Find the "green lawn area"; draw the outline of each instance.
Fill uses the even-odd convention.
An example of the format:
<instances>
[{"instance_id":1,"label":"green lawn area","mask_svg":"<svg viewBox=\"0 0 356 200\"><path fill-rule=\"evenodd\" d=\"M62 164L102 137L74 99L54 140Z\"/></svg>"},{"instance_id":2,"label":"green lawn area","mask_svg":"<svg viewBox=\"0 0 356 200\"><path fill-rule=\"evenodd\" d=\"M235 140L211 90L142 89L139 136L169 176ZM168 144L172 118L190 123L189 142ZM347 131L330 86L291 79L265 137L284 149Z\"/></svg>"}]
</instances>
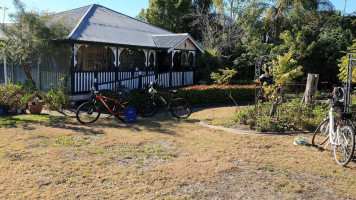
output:
<instances>
[{"instance_id":1,"label":"green lawn area","mask_svg":"<svg viewBox=\"0 0 356 200\"><path fill-rule=\"evenodd\" d=\"M346 167L337 166L334 162L331 150L321 152L310 146L292 146L293 139L298 135L244 135L211 129L198 125L199 120L219 119L228 121L235 110L234 106L196 110L188 120L174 120L169 114L166 119L164 113L148 119L139 118L137 123L125 124L115 119L101 118L90 126L81 125L72 117L61 117L46 115L35 116L29 115L22 115L10 117L0 117L0 199L106 199L267 199L353 199L356 195L356 163L352 162ZM311 133L305 135L311 140Z\"/></svg>"}]
</instances>

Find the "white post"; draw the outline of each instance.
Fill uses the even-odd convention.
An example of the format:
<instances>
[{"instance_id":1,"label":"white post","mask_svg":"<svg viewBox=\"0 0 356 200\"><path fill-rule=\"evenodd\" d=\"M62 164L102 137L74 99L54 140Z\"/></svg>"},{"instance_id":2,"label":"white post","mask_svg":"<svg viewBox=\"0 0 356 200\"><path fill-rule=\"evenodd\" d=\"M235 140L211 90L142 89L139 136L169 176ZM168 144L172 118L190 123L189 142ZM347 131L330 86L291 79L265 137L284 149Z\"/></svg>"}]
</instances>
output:
<instances>
[{"instance_id":1,"label":"white post","mask_svg":"<svg viewBox=\"0 0 356 200\"><path fill-rule=\"evenodd\" d=\"M7 68L6 59L5 55L3 61L4 59L4 78L5 84L9 84L8 83Z\"/></svg>"}]
</instances>

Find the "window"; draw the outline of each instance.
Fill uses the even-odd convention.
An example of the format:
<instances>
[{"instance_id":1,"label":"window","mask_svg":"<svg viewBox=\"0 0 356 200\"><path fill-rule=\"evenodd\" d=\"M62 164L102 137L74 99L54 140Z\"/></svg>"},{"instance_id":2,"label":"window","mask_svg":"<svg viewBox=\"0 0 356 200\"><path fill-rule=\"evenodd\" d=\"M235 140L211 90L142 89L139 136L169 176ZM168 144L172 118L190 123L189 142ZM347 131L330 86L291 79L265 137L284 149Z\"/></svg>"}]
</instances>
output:
<instances>
[{"instance_id":1,"label":"window","mask_svg":"<svg viewBox=\"0 0 356 200\"><path fill-rule=\"evenodd\" d=\"M78 50L76 55L76 59L77 63L75 67L76 72L77 71L113 71L115 68L115 56L111 48L106 48L102 46L88 46L82 45Z\"/></svg>"},{"instance_id":2,"label":"window","mask_svg":"<svg viewBox=\"0 0 356 200\"><path fill-rule=\"evenodd\" d=\"M154 63L154 53L150 53L149 62L149 68L150 70L154 70L154 66L155 68Z\"/></svg>"},{"instance_id":3,"label":"window","mask_svg":"<svg viewBox=\"0 0 356 200\"><path fill-rule=\"evenodd\" d=\"M173 57L173 67L174 71L181 71L182 69L181 61L182 55L180 52L176 52Z\"/></svg>"},{"instance_id":4,"label":"window","mask_svg":"<svg viewBox=\"0 0 356 200\"><path fill-rule=\"evenodd\" d=\"M136 70L136 68L141 71L145 70L145 64L146 60L144 51L135 49L125 49L121 52L120 57L120 63L119 70L122 71L129 71Z\"/></svg>"}]
</instances>

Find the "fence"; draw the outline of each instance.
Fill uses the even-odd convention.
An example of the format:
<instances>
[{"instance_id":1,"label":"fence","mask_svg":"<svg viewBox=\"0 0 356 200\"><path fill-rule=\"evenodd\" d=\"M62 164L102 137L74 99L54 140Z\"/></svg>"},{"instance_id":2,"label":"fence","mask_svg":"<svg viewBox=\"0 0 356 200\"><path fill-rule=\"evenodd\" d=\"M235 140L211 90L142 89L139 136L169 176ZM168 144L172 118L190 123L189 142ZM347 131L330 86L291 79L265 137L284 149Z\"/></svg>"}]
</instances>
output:
<instances>
[{"instance_id":1,"label":"fence","mask_svg":"<svg viewBox=\"0 0 356 200\"><path fill-rule=\"evenodd\" d=\"M143 71L135 72L74 72L74 78L73 80L74 84L72 89L74 93L85 93L89 92L91 87L95 87L99 90L107 89L114 90L119 86L123 85L130 89L144 89L144 86L154 81L157 77L163 87L177 87L187 85L193 85L194 81L194 71L170 72L161 73L156 75L154 71Z\"/></svg>"},{"instance_id":2,"label":"fence","mask_svg":"<svg viewBox=\"0 0 356 200\"><path fill-rule=\"evenodd\" d=\"M73 93L86 93L90 91L91 87L95 86L100 90L106 89L115 90L117 86L122 85L130 89L144 89L144 86L152 82L157 78L159 79L160 83L163 87L176 87L188 85L193 85L194 81L194 71L166 72L157 74L153 71L143 71L139 72L135 72L75 72L73 79L69 79L67 88L72 90ZM46 92L50 91L50 86L51 82L55 87L58 87L60 79L66 76L70 77L70 74L64 72L33 69L30 72L33 79L42 91ZM23 84L27 78L22 67L11 66L7 66L7 74L8 80L14 83L19 82ZM0 83L4 83L4 72L3 65L0 65ZM71 89L71 81L73 85Z\"/></svg>"},{"instance_id":3,"label":"fence","mask_svg":"<svg viewBox=\"0 0 356 200\"><path fill-rule=\"evenodd\" d=\"M54 87L58 87L59 83L59 80L64 77L69 75L71 74L62 72L54 71L47 71L36 69L32 69L30 73L33 79L41 90L41 91L46 92L50 91L50 86L51 82L54 86ZM23 84L27 78L22 67L11 66L7 65L7 73L8 81L14 83L21 82L19 83ZM5 83L4 76L4 66L0 64L0 83ZM70 81L68 81L68 83L67 88L70 89Z\"/></svg>"}]
</instances>

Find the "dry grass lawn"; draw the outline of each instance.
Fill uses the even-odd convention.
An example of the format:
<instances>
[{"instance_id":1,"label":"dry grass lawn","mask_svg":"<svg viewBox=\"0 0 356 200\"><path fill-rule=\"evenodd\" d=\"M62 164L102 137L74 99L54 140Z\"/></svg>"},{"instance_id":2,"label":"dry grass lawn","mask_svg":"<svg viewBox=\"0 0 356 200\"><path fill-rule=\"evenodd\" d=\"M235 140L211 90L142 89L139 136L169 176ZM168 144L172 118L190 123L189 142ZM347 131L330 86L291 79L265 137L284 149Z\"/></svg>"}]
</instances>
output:
<instances>
[{"instance_id":1,"label":"dry grass lawn","mask_svg":"<svg viewBox=\"0 0 356 200\"><path fill-rule=\"evenodd\" d=\"M332 150L321 152L310 146L292 146L295 135L243 135L210 129L199 125L199 120L216 119L228 119L234 113L235 107L221 107L195 111L189 119L180 121L173 119L169 114L166 120L163 113L148 119L139 118L138 123L124 124L115 119L100 118L96 123L88 126L80 125L75 118L58 117L45 115L37 116L26 115L14 117L0 117L0 199L162 199L356 199L356 162L351 162L346 168L334 164Z\"/></svg>"}]
</instances>

